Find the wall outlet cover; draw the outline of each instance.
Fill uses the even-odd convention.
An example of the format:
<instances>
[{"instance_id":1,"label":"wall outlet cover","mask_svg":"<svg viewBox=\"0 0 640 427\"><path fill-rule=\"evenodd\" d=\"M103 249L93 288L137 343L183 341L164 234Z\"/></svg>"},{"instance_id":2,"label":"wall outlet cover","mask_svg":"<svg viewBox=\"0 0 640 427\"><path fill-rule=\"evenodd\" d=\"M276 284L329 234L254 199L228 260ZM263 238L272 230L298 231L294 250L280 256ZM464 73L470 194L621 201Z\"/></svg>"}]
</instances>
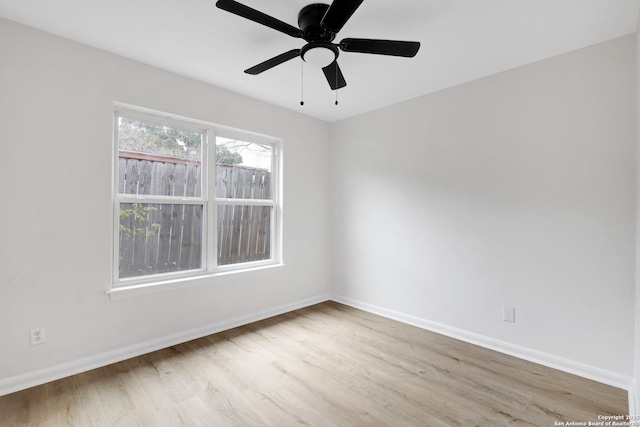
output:
<instances>
[{"instance_id":1,"label":"wall outlet cover","mask_svg":"<svg viewBox=\"0 0 640 427\"><path fill-rule=\"evenodd\" d=\"M503 311L503 320L506 322L515 323L515 308L509 308L505 307Z\"/></svg>"},{"instance_id":2,"label":"wall outlet cover","mask_svg":"<svg viewBox=\"0 0 640 427\"><path fill-rule=\"evenodd\" d=\"M42 343L46 342L46 339L44 327L40 327L36 328L32 328L30 331L31 343L33 345L43 344Z\"/></svg>"}]
</instances>

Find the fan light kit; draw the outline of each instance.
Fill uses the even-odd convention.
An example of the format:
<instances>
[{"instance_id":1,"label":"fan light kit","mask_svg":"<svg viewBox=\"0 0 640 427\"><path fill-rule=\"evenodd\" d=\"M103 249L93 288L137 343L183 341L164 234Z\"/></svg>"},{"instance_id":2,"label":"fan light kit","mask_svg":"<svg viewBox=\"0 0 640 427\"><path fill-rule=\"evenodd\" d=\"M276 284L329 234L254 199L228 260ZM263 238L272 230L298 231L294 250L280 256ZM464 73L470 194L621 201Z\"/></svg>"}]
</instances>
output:
<instances>
[{"instance_id":1,"label":"fan light kit","mask_svg":"<svg viewBox=\"0 0 640 427\"><path fill-rule=\"evenodd\" d=\"M336 60L338 55L338 49L330 43L317 42L315 43L309 43L300 50L300 56L308 64L321 68L328 66Z\"/></svg>"},{"instance_id":2,"label":"fan light kit","mask_svg":"<svg viewBox=\"0 0 640 427\"><path fill-rule=\"evenodd\" d=\"M233 0L218 0L216 6L221 9L284 33L292 37L303 39L308 43L299 49L294 49L276 56L246 70L245 73L253 75L259 74L285 62L300 56L304 62L322 69L331 89L335 90L345 87L346 83L337 61L340 51L406 57L415 57L420 47L420 42L374 39L348 38L342 39L338 44L332 43L336 36L364 0L334 0L330 5L318 3L308 5L301 9L298 15L298 28L277 19Z\"/></svg>"}]
</instances>

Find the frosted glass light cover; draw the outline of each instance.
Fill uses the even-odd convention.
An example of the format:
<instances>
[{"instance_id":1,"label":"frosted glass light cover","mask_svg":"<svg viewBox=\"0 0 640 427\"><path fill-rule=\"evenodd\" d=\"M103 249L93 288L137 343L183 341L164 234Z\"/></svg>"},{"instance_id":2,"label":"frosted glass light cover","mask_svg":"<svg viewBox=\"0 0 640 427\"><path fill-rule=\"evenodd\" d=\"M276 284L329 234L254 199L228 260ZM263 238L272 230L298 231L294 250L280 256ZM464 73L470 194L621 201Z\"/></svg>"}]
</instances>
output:
<instances>
[{"instance_id":1,"label":"frosted glass light cover","mask_svg":"<svg viewBox=\"0 0 640 427\"><path fill-rule=\"evenodd\" d=\"M305 52L303 57L304 61L316 67L323 68L331 64L336 58L336 54L330 49L325 47L320 46L312 48Z\"/></svg>"}]
</instances>

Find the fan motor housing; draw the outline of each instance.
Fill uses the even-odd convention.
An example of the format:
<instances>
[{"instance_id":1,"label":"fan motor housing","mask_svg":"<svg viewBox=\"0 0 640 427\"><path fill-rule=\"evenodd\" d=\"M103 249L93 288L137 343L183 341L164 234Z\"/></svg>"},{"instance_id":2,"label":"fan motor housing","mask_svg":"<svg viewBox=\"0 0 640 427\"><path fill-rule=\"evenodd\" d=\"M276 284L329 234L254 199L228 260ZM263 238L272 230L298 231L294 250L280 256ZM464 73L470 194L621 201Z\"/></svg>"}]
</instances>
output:
<instances>
[{"instance_id":1,"label":"fan motor housing","mask_svg":"<svg viewBox=\"0 0 640 427\"><path fill-rule=\"evenodd\" d=\"M305 40L309 42L320 41L326 41L331 42L335 37L334 33L326 31L320 24L330 5L320 3L316 3L306 6L300 10L298 17L298 22L299 28L303 31Z\"/></svg>"}]
</instances>

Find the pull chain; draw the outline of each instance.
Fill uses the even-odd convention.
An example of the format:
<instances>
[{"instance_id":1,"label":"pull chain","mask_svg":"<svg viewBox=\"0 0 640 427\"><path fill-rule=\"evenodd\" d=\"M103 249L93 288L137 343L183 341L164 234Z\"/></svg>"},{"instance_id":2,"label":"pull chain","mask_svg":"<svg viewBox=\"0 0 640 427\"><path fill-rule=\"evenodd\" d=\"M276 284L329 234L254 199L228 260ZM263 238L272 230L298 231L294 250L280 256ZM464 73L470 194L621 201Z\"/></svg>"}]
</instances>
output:
<instances>
[{"instance_id":1,"label":"pull chain","mask_svg":"<svg viewBox=\"0 0 640 427\"><path fill-rule=\"evenodd\" d=\"M303 95L304 97L304 60L301 59L301 98L300 105L303 106L304 106Z\"/></svg>"},{"instance_id":2,"label":"pull chain","mask_svg":"<svg viewBox=\"0 0 640 427\"><path fill-rule=\"evenodd\" d=\"M335 93L335 104L337 107L338 103L338 67L336 62L335 73L335 84L336 88Z\"/></svg>"}]
</instances>

